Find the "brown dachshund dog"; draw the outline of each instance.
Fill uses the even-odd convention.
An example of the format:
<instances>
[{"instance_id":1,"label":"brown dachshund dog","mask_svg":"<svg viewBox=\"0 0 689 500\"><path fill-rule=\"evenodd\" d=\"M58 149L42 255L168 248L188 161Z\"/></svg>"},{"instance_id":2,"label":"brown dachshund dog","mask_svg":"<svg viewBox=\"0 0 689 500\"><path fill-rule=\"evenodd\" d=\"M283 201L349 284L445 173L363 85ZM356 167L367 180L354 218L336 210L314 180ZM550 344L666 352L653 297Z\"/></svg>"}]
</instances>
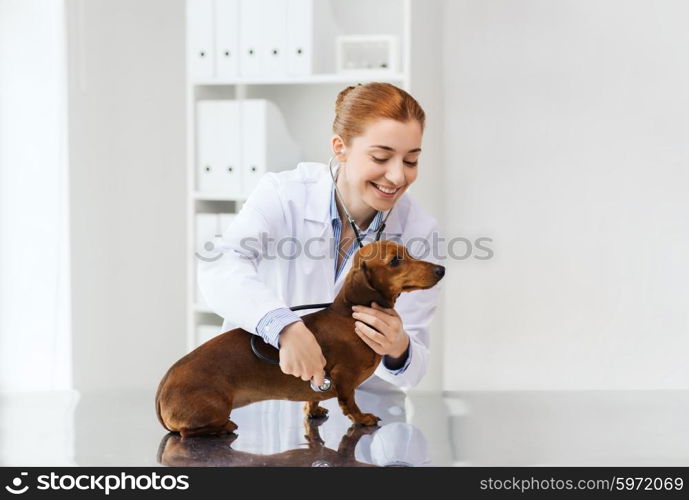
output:
<instances>
[{"instance_id":1,"label":"brown dachshund dog","mask_svg":"<svg viewBox=\"0 0 689 500\"><path fill-rule=\"evenodd\" d=\"M265 400L306 401L305 412L309 418L324 417L328 411L318 405L320 401L336 397L343 412L355 424L367 426L377 425L379 418L369 413L362 413L354 401L355 389L373 374L382 359L354 331L353 305L370 306L373 301L386 308L392 308L400 293L432 287L444 276L445 267L413 258L404 246L391 241L378 241L364 246L355 253L351 268L340 291L332 304L326 309L303 316L303 321L316 338L326 360L325 370L333 382L326 392L313 392L309 382L283 373L278 365L265 362L256 357L250 346L251 333L239 328L220 334L201 345L175 363L162 378L156 394L156 409L159 421L168 431L180 433L181 437L232 433L238 426L228 418L232 409Z\"/></svg>"}]
</instances>

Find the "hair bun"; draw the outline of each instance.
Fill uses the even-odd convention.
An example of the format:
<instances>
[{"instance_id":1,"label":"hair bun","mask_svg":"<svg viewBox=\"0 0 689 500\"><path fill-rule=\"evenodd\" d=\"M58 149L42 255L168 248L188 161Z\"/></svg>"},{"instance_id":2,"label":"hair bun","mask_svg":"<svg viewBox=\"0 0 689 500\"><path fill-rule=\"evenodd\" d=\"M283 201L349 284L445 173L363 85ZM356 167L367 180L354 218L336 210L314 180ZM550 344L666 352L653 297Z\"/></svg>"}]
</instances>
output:
<instances>
[{"instance_id":1,"label":"hair bun","mask_svg":"<svg viewBox=\"0 0 689 500\"><path fill-rule=\"evenodd\" d=\"M345 98L350 92L356 88L355 86L349 86L347 87L341 91L339 93L336 100L336 109L339 110ZM357 86L361 86L363 84L359 83L358 82Z\"/></svg>"}]
</instances>

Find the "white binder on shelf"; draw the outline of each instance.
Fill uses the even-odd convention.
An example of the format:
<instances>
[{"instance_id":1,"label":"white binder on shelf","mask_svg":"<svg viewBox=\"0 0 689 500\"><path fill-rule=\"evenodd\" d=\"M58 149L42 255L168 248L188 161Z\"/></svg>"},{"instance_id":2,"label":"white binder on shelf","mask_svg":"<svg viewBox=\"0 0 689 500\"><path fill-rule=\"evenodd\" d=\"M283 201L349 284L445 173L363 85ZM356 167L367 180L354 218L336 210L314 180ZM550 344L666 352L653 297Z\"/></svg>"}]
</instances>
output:
<instances>
[{"instance_id":1,"label":"white binder on shelf","mask_svg":"<svg viewBox=\"0 0 689 500\"><path fill-rule=\"evenodd\" d=\"M214 0L186 0L186 18L187 38L186 42L187 54L187 68L190 81L201 81L214 79L215 73L213 28L214 10Z\"/></svg>"},{"instance_id":2,"label":"white binder on shelf","mask_svg":"<svg viewBox=\"0 0 689 500\"><path fill-rule=\"evenodd\" d=\"M215 191L218 181L216 144L218 141L217 136L217 109L211 101L200 101L196 103L196 139L195 143L196 147L196 190L200 192L211 193Z\"/></svg>"},{"instance_id":3,"label":"white binder on shelf","mask_svg":"<svg viewBox=\"0 0 689 500\"><path fill-rule=\"evenodd\" d=\"M242 180L245 200L253 190L261 176L267 171L279 171L295 168L300 156L300 151L298 146L291 138L286 126L285 120L280 111L273 102L263 99L249 99L241 101Z\"/></svg>"},{"instance_id":4,"label":"white binder on shelf","mask_svg":"<svg viewBox=\"0 0 689 500\"><path fill-rule=\"evenodd\" d=\"M264 3L263 29L265 34L264 39L261 76L270 77L285 77L287 66L286 62L287 54L287 9L288 5L285 0L259 0Z\"/></svg>"},{"instance_id":5,"label":"white binder on shelf","mask_svg":"<svg viewBox=\"0 0 689 500\"><path fill-rule=\"evenodd\" d=\"M312 0L288 0L287 5L287 73L294 76L309 75L314 72L313 63L313 39L311 27L313 24L313 11Z\"/></svg>"},{"instance_id":6,"label":"white binder on shelf","mask_svg":"<svg viewBox=\"0 0 689 500\"><path fill-rule=\"evenodd\" d=\"M287 34L287 75L296 76L310 75L316 73L333 73L335 69L335 49L334 36L338 31L330 6L330 2L319 0L287 0L286 4Z\"/></svg>"},{"instance_id":7,"label":"white binder on shelf","mask_svg":"<svg viewBox=\"0 0 689 500\"><path fill-rule=\"evenodd\" d=\"M219 80L230 80L236 78L239 72L239 0L215 0L215 45L216 75Z\"/></svg>"},{"instance_id":8,"label":"white binder on shelf","mask_svg":"<svg viewBox=\"0 0 689 500\"><path fill-rule=\"evenodd\" d=\"M263 66L262 62L265 33L264 30L264 19L271 14L265 11L265 0L240 0L239 11L240 16L239 29L239 45L240 49L239 66L239 72L242 77L256 77L261 76Z\"/></svg>"},{"instance_id":9,"label":"white binder on shelf","mask_svg":"<svg viewBox=\"0 0 689 500\"><path fill-rule=\"evenodd\" d=\"M242 180L240 134L240 116L238 100L202 100L197 102L197 139L196 143L197 157L196 171L197 191L206 194L227 197L241 197L243 192Z\"/></svg>"}]
</instances>

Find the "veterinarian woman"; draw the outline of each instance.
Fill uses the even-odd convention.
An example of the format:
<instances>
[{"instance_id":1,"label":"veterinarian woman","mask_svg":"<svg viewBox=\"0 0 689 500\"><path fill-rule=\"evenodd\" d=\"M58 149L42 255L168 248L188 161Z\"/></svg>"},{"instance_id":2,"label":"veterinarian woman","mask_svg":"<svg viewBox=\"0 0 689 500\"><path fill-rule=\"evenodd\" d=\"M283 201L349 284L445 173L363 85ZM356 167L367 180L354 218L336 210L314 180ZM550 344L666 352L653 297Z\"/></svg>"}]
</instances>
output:
<instances>
[{"instance_id":1,"label":"veterinarian woman","mask_svg":"<svg viewBox=\"0 0 689 500\"><path fill-rule=\"evenodd\" d=\"M224 319L223 332L238 327L260 336L267 342L280 349L280 367L283 372L322 385L325 359L313 334L289 307L297 305L331 302L338 293L351 266L352 256L359 246L340 199L355 222L363 244L375 240L376 232L385 220L381 240L394 240L406 245L412 255L439 263L434 251L428 251L438 224L406 192L422 172L420 157L425 115L417 101L405 91L390 84L374 82L346 88L337 95L332 141L333 171L340 197L336 194L327 163L299 163L294 170L264 174L216 248L219 259L199 262L199 285L207 304ZM392 310L376 306L359 308L354 317L358 322L355 334L383 357L375 373L359 387L374 391L415 386L426 372L429 356L429 327L441 288L439 284L431 289L402 293Z\"/></svg>"}]
</instances>

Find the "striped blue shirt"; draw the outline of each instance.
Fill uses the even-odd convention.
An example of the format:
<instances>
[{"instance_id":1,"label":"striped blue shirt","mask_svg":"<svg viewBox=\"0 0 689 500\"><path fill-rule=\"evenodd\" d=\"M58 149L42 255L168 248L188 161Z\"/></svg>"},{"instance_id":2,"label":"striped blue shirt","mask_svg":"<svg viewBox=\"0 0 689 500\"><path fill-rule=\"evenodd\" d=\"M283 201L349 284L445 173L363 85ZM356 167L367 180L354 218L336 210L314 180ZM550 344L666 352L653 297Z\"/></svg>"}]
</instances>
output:
<instances>
[{"instance_id":1,"label":"striped blue shirt","mask_svg":"<svg viewBox=\"0 0 689 500\"><path fill-rule=\"evenodd\" d=\"M279 349L279 335L285 326L301 320L300 316L288 308L280 308L269 312L260 320L257 326L257 333L268 343ZM330 214L335 243L335 251L339 253L340 240L344 223L349 221L341 221L337 207L334 185L332 186L330 200ZM376 233L382 223L384 214L381 210L377 212L367 229L361 230L359 234L363 245L375 240ZM335 277L336 282L350 257L358 250L359 245L354 235L351 243L347 248L343 256L338 270L337 258L334 259ZM411 359L411 343L407 353L407 359L401 368L392 370L388 369L393 374L401 373L406 370ZM383 364L385 367L385 357L383 357Z\"/></svg>"},{"instance_id":2,"label":"striped blue shirt","mask_svg":"<svg viewBox=\"0 0 689 500\"><path fill-rule=\"evenodd\" d=\"M339 247L343 224L349 224L348 220L341 221L337 208L334 185L331 191L330 216L334 235L336 252L339 252ZM378 211L366 230L360 230L360 234L362 245L375 240L375 235L381 224L384 216L383 211ZM340 264L339 269L337 267L337 259L334 259L335 273L335 280L336 282L341 272L352 255L358 250L359 246L355 236L353 236L352 241L345 253ZM371 235L370 241L366 241L369 235Z\"/></svg>"}]
</instances>

